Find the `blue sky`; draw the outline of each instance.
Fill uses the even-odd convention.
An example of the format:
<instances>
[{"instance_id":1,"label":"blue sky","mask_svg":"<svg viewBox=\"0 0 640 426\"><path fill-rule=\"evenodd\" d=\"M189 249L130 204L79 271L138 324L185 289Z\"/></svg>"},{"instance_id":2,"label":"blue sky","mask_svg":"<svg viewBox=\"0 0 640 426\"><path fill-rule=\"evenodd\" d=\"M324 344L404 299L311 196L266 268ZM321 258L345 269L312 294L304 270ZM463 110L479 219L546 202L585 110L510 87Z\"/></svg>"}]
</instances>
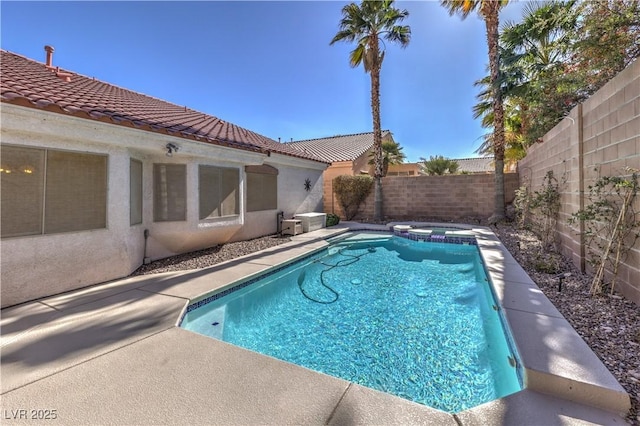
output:
<instances>
[{"instance_id":1,"label":"blue sky","mask_svg":"<svg viewBox=\"0 0 640 426\"><path fill-rule=\"evenodd\" d=\"M2 0L1 5L1 48L44 62L44 44L55 46L54 65L122 87L204 112L278 140L287 141L372 131L370 100L370 78L362 69L349 67L348 56L353 47L348 43L328 44L337 31L345 1L116 2L12 2ZM477 90L472 83L486 75L487 53L484 22L473 14L463 21L457 16L450 17L438 1L398 1L395 7L411 12L404 22L412 28L412 41L406 49L388 44L381 75L381 106L382 128L391 130L410 161L434 155L456 158L473 157L484 131L471 115ZM519 21L524 3L512 1L501 14L501 21Z\"/></svg>"}]
</instances>

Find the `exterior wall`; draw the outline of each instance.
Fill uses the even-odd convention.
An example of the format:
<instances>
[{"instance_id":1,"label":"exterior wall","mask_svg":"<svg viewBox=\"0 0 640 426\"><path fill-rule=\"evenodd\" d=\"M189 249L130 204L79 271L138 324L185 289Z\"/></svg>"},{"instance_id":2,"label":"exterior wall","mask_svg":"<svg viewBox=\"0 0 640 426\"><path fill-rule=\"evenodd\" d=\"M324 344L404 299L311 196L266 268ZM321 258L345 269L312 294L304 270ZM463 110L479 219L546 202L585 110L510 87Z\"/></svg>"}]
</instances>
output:
<instances>
[{"instance_id":1,"label":"exterior wall","mask_svg":"<svg viewBox=\"0 0 640 426\"><path fill-rule=\"evenodd\" d=\"M291 218L298 213L322 212L323 204L323 173L325 165L310 164L310 168L302 168L286 157L273 154L267 163L279 169L278 180L278 209L253 212L246 212L244 226L239 229L230 237L229 241L238 241L245 240L275 233L277 229L277 218L278 212L282 211L285 219ZM307 178L311 183L311 189L307 192L304 185Z\"/></svg>"},{"instance_id":2,"label":"exterior wall","mask_svg":"<svg viewBox=\"0 0 640 426\"><path fill-rule=\"evenodd\" d=\"M324 202L322 211L325 213L333 213L342 216L342 211L333 192L333 180L338 176L343 175L347 175L351 176L360 175L362 171L366 170L372 175L372 166L368 165L370 151L367 151L353 161L334 162L325 170L323 178L324 182L323 191L324 192L323 197Z\"/></svg>"},{"instance_id":3,"label":"exterior wall","mask_svg":"<svg viewBox=\"0 0 640 426\"><path fill-rule=\"evenodd\" d=\"M344 175L353 175L353 161L344 161L342 162L335 162L330 165L330 167L325 170L323 176L323 212L328 213L336 213L339 208L337 201L333 193L333 181L337 176Z\"/></svg>"},{"instance_id":4,"label":"exterior wall","mask_svg":"<svg viewBox=\"0 0 640 426\"><path fill-rule=\"evenodd\" d=\"M364 174L363 171L372 176L373 176L374 170L374 166L368 164L372 150L368 150L353 161L352 170L352 175L359 175Z\"/></svg>"},{"instance_id":5,"label":"exterior wall","mask_svg":"<svg viewBox=\"0 0 640 426\"><path fill-rule=\"evenodd\" d=\"M418 163L403 163L401 164L390 164L388 171L388 175L392 173L410 173L410 176L416 176L420 175L420 171Z\"/></svg>"},{"instance_id":6,"label":"exterior wall","mask_svg":"<svg viewBox=\"0 0 640 426\"><path fill-rule=\"evenodd\" d=\"M551 169L560 182L563 177L567 181L561 187L562 205L557 224L560 248L579 268L585 268L585 249L578 226L570 227L566 221L571 215L588 204L587 196L591 185L601 176L630 176L625 167L640 169L640 61L635 61L581 105L577 106L565 119L544 136L543 143L530 148L526 157L518 163L522 184L530 182L533 192L541 187L543 176ZM619 271L617 289L628 298L640 304L640 240L638 240ZM640 197L635 200L634 209L640 212Z\"/></svg>"},{"instance_id":7,"label":"exterior wall","mask_svg":"<svg viewBox=\"0 0 640 426\"><path fill-rule=\"evenodd\" d=\"M488 174L468 175L421 176L413 177L383 177L383 206L384 216L395 220L426 219L436 219L445 221L465 219L487 219L494 211L494 175ZM512 203L518 184L518 174L505 174L505 193L506 203ZM372 218L374 213L374 195L372 191L355 219L363 219Z\"/></svg>"},{"instance_id":8,"label":"exterior wall","mask_svg":"<svg viewBox=\"0 0 640 426\"><path fill-rule=\"evenodd\" d=\"M240 200L246 199L244 166L268 163L279 169L278 184L278 206L293 213L319 210L321 206L322 173L326 164L274 154L269 155L223 147L45 111L1 103L2 144L77 151L108 155L107 228L103 229L2 239L1 246L1 303L4 307L126 276L142 265L145 254L144 229L149 231L145 255L152 260L207 247L233 240L253 238L277 232L276 211L244 213L245 202L241 202L240 216L200 222L198 198L198 164L204 164L238 168L240 172ZM170 163L187 164L187 221L153 222L153 167L153 163ZM143 162L143 223L130 226L129 211L129 171L130 157ZM165 146L170 141L181 148L173 157L167 157ZM302 185L307 177L312 183L312 190L307 192ZM297 185L290 189L287 183L291 179Z\"/></svg>"}]
</instances>

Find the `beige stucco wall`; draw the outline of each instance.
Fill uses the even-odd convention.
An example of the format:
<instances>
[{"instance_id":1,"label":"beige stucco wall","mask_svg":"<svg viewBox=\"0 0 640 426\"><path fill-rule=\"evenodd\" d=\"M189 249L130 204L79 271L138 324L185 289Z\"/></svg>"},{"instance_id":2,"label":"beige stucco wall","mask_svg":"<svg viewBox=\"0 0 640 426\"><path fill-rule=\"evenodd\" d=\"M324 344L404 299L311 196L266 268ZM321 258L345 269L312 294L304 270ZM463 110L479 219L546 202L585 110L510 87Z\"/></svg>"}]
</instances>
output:
<instances>
[{"instance_id":1,"label":"beige stucco wall","mask_svg":"<svg viewBox=\"0 0 640 426\"><path fill-rule=\"evenodd\" d=\"M410 173L410 176L416 176L420 175L420 169L417 163L404 163L400 164L394 164L390 165L388 170L388 174L393 173Z\"/></svg>"},{"instance_id":2,"label":"beige stucco wall","mask_svg":"<svg viewBox=\"0 0 640 426\"><path fill-rule=\"evenodd\" d=\"M8 144L96 153L108 155L108 186L107 229L3 239L1 243L1 303L3 307L109 280L126 276L142 264L144 255L144 230L149 229L146 256L153 260L234 240L254 238L276 232L276 210L245 214L244 166L268 163L279 169L278 184L278 202L280 209L287 209L293 213L320 210L322 201L322 174L325 164L279 155L268 155L212 145L130 128L2 103L0 107L2 123L1 136L3 144ZM198 190L198 164L237 167L240 171L242 208L240 216L208 221L199 221ZM178 163L187 165L187 220L179 222L153 222L153 163ZM129 226L129 173L130 157L143 162L143 224ZM170 141L181 148L173 157L167 157L165 146ZM306 192L303 185L306 178L312 181L312 191ZM294 180L300 188L288 188L288 180Z\"/></svg>"},{"instance_id":3,"label":"beige stucco wall","mask_svg":"<svg viewBox=\"0 0 640 426\"><path fill-rule=\"evenodd\" d=\"M330 165L330 167L325 170L323 178L323 195L324 193L323 202L323 211L326 213L336 213L339 208L337 201L333 193L333 181L337 176L344 175L353 175L353 161L344 161L342 162L335 162Z\"/></svg>"},{"instance_id":4,"label":"beige stucco wall","mask_svg":"<svg viewBox=\"0 0 640 426\"><path fill-rule=\"evenodd\" d=\"M519 162L521 183L530 183L533 192L541 187L544 175L550 170L563 183L560 187L562 205L557 225L561 250L579 267L589 264L585 261L584 246L578 225L570 226L567 222L569 217L583 206L588 205L589 186L594 184L600 176L630 176L623 168L630 167L640 170L640 61L636 61L628 67L582 104L573 109L568 116L543 137L543 142L530 148L525 158ZM638 240L619 271L617 289L631 300L640 303L640 240ZM640 198L636 198L634 206L636 212L640 212Z\"/></svg>"}]
</instances>

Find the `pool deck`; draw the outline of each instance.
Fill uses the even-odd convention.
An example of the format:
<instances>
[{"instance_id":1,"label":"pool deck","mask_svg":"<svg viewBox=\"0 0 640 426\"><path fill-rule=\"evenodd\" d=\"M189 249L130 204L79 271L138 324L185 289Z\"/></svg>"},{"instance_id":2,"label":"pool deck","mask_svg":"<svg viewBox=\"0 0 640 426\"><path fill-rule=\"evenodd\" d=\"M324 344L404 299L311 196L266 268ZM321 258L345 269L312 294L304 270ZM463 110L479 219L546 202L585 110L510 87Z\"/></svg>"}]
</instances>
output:
<instances>
[{"instance_id":1,"label":"pool deck","mask_svg":"<svg viewBox=\"0 0 640 426\"><path fill-rule=\"evenodd\" d=\"M39 423L31 417L48 415L57 419L40 421L51 424L159 424L280 425L288 424L385 425L435 424L440 425L568 425L579 424L622 425L630 403L626 392L488 228L468 227L475 234L501 306L509 323L524 367L526 390L453 415L212 339L178 328L177 323L188 303L210 293L326 246L325 238L356 228L389 229L348 222L339 226L294 236L290 242L204 269L140 276L114 281L0 310L1 385L0 420L2 424Z\"/></svg>"}]
</instances>

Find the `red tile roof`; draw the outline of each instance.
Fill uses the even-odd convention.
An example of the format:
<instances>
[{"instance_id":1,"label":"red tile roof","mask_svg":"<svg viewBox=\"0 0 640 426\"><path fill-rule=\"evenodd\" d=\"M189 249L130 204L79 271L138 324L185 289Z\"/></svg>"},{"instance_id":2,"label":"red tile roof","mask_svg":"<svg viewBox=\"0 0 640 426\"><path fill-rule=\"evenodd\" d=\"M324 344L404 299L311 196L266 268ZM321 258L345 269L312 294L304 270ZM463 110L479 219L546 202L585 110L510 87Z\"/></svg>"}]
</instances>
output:
<instances>
[{"instance_id":1,"label":"red tile roof","mask_svg":"<svg viewBox=\"0 0 640 426\"><path fill-rule=\"evenodd\" d=\"M69 71L48 67L44 64L4 50L0 50L0 100L3 102L120 125L233 148L266 153L272 152L316 161L325 162L314 155L297 150L290 146L281 143L213 116L119 87Z\"/></svg>"},{"instance_id":2,"label":"red tile roof","mask_svg":"<svg viewBox=\"0 0 640 426\"><path fill-rule=\"evenodd\" d=\"M328 162L347 161L351 161L355 160L368 150L373 147L373 132L362 133L347 135L338 135L329 137L289 142L286 144L292 146L299 150L316 156ZM382 130L382 138L389 134L389 130Z\"/></svg>"}]
</instances>

